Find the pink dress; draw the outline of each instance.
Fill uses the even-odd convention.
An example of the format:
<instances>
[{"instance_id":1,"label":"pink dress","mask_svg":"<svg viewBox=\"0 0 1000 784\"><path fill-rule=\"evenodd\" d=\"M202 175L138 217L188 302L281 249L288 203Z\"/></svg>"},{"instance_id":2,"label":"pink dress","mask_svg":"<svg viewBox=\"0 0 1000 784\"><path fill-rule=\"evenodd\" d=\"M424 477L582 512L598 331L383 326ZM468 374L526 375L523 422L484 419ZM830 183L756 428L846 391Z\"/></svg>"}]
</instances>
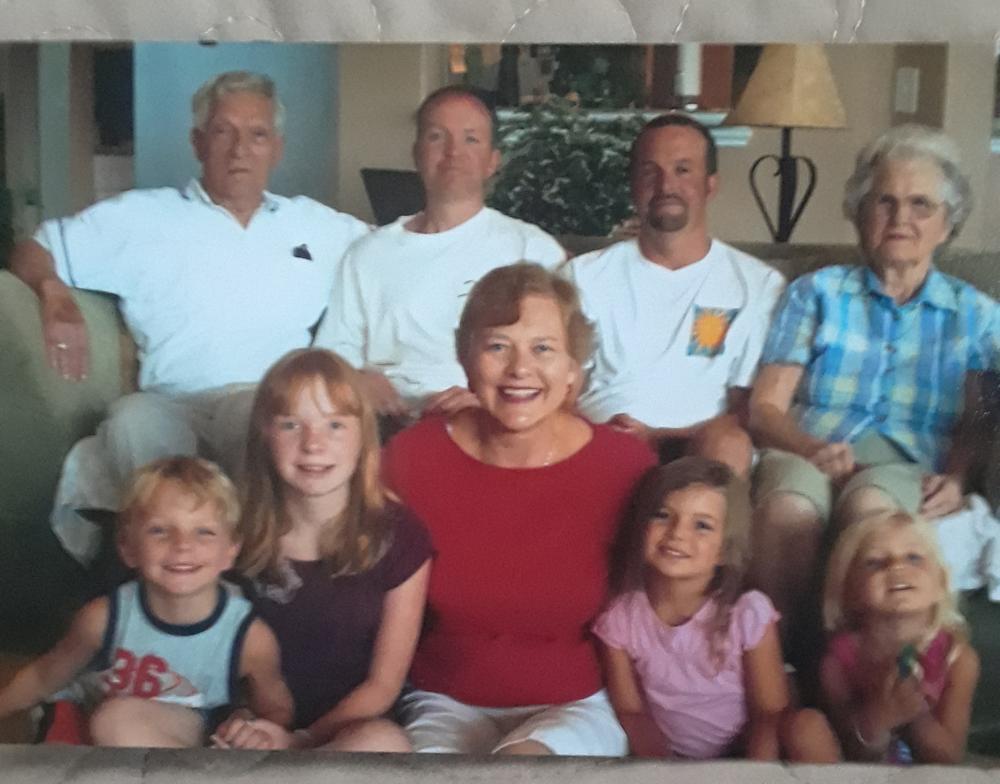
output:
<instances>
[{"instance_id":1,"label":"pink dress","mask_svg":"<svg viewBox=\"0 0 1000 784\"><path fill-rule=\"evenodd\" d=\"M629 656L642 687L652 717L666 738L672 755L697 759L715 758L727 754L748 722L744 679L743 654L759 644L768 627L780 617L768 598L757 590L744 593L733 606L721 669L712 654L709 628L716 605L712 600L705 603L694 616L682 625L672 627L659 620L644 591L635 591L618 596L594 624L593 631L608 646L625 651Z\"/></svg>"}]
</instances>

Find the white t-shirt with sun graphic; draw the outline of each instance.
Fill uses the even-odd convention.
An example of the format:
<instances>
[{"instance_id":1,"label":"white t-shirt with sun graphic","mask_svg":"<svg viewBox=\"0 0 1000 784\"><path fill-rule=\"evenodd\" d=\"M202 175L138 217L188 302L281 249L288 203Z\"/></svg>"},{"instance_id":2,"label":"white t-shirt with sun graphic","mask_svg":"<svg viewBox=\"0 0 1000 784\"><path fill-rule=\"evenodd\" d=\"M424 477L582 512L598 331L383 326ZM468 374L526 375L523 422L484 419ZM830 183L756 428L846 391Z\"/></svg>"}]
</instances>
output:
<instances>
[{"instance_id":1,"label":"white t-shirt with sun graphic","mask_svg":"<svg viewBox=\"0 0 1000 784\"><path fill-rule=\"evenodd\" d=\"M763 262L714 239L705 258L675 271L650 262L641 255L637 240L629 240L571 260L567 274L579 288L584 312L596 327L596 346L580 406L584 414L598 423L624 412L652 427L688 427L718 415L725 410L727 388L752 385L773 309L786 283L780 273Z\"/></svg>"}]
</instances>

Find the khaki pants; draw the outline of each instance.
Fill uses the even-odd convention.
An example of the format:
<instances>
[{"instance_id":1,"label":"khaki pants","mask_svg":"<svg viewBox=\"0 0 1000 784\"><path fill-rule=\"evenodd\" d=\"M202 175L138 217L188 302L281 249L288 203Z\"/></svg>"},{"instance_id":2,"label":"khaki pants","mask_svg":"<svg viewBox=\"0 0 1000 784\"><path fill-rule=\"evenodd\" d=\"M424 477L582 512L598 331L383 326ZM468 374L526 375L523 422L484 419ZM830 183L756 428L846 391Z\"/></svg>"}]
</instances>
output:
<instances>
[{"instance_id":1,"label":"khaki pants","mask_svg":"<svg viewBox=\"0 0 1000 784\"><path fill-rule=\"evenodd\" d=\"M920 465L909 460L893 444L879 435L867 434L852 445L857 463L865 467L840 484L835 483L814 465L801 456L780 450L768 449L762 451L754 475L754 501L757 505L772 494L780 492L794 493L803 496L814 504L823 520L828 520L838 500L847 497L856 490L866 487L876 487L894 499L898 506L911 514L916 514L921 504L923 476L927 473Z\"/></svg>"},{"instance_id":2,"label":"khaki pants","mask_svg":"<svg viewBox=\"0 0 1000 784\"><path fill-rule=\"evenodd\" d=\"M108 467L121 495L135 470L153 460L170 455L201 455L217 462L229 476L235 479L242 467L249 418L256 387L252 385L232 385L222 389L182 396L168 396L153 392L137 392L122 397L111 406L108 417L98 426L97 437L106 457Z\"/></svg>"}]
</instances>

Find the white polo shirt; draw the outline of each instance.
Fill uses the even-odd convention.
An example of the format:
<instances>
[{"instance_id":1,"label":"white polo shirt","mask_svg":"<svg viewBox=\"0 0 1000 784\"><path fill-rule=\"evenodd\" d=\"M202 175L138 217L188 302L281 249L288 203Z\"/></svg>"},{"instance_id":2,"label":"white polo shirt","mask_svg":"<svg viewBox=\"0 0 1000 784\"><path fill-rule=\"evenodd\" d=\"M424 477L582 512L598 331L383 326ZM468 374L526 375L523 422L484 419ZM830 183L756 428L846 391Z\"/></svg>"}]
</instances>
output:
<instances>
[{"instance_id":1,"label":"white polo shirt","mask_svg":"<svg viewBox=\"0 0 1000 784\"><path fill-rule=\"evenodd\" d=\"M485 207L469 220L447 231L426 234L409 231L404 226L413 216L405 216L359 240L347 253L325 317L316 335L316 344L334 350L357 367L374 368L385 374L406 401L417 406L429 395L452 386L466 386L467 380L456 358L455 333L469 290L489 270L521 260L534 261L552 269L565 259L564 249L549 235L537 227Z\"/></svg>"},{"instance_id":2,"label":"white polo shirt","mask_svg":"<svg viewBox=\"0 0 1000 784\"><path fill-rule=\"evenodd\" d=\"M270 365L289 350L309 345L310 331L326 305L338 264L349 244L369 230L363 222L305 197L286 198L268 193L245 229L227 210L213 203L196 179L184 189L166 188L130 191L87 208L73 217L45 221L34 237L54 258L58 276L71 286L117 294L124 319L138 347L140 363L139 388L173 394L202 391L231 383L257 383Z\"/></svg>"},{"instance_id":3,"label":"white polo shirt","mask_svg":"<svg viewBox=\"0 0 1000 784\"><path fill-rule=\"evenodd\" d=\"M637 240L628 240L572 260L566 272L579 288L584 312L595 325L597 338L592 368L579 406L592 421L603 422L618 413L626 413L653 427L688 427L721 414L726 408L726 390L731 387L749 387L753 380L774 307L784 287L784 278L770 266L715 239L705 258L674 271L644 259Z\"/></svg>"}]
</instances>

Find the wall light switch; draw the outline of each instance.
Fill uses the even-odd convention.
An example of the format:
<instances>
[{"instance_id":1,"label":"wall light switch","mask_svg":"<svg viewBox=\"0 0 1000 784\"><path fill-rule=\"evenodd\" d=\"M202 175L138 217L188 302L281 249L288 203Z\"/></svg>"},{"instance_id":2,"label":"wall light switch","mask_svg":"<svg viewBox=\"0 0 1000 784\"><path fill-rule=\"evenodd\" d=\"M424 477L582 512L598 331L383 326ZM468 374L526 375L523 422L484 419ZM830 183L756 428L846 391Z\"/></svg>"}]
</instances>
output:
<instances>
[{"instance_id":1,"label":"wall light switch","mask_svg":"<svg viewBox=\"0 0 1000 784\"><path fill-rule=\"evenodd\" d=\"M898 113L915 114L918 108L920 70L915 67L901 67L897 69L895 82L894 111Z\"/></svg>"}]
</instances>

